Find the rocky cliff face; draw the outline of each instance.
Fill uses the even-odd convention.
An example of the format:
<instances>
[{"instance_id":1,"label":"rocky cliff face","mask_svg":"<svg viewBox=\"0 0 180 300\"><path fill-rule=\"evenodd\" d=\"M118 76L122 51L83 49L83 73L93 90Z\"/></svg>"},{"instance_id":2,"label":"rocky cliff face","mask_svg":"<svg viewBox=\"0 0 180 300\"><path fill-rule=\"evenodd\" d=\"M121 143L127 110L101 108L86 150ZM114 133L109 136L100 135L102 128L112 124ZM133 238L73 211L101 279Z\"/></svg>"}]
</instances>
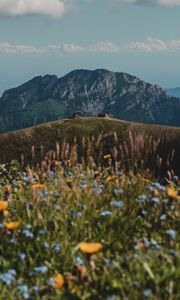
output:
<instances>
[{"instance_id":1,"label":"rocky cliff face","mask_svg":"<svg viewBox=\"0 0 180 300\"><path fill-rule=\"evenodd\" d=\"M36 106L36 113L38 116L37 103L38 109L42 110L42 106L51 99L58 110L63 106L63 113L59 116L51 111L51 105L48 105L48 110L46 116L43 120L33 120L33 116L29 122L23 126L30 126L42 122L46 122L67 115L76 110L80 110L86 114L95 115L101 111L105 111L109 113L114 117L132 121L136 121L148 123L166 124L180 126L180 99L170 97L163 89L156 85L154 86L126 73L117 73L102 69L93 71L85 70L77 70L73 71L59 79L55 76L47 75L43 77L39 76L34 78L28 82L16 88L8 90L4 93L0 99L0 121L7 115L9 119L20 116L22 119L24 112L27 115ZM10 130L22 127L21 122L16 122L14 126L12 121ZM7 121L7 128L2 130L2 122L0 122L0 130L5 131L9 130Z\"/></svg>"}]
</instances>

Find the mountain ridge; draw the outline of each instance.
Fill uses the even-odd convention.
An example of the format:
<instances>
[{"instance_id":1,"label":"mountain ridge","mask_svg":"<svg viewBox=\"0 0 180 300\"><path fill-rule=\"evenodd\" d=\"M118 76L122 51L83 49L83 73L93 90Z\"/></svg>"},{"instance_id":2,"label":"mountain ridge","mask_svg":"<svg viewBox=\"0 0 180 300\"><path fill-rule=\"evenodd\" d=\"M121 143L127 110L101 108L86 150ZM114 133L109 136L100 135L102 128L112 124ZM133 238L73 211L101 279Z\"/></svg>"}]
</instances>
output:
<instances>
[{"instance_id":1,"label":"mountain ridge","mask_svg":"<svg viewBox=\"0 0 180 300\"><path fill-rule=\"evenodd\" d=\"M177 88L172 88L166 89L167 93L171 96L175 97L180 98L180 87L175 87Z\"/></svg>"},{"instance_id":2,"label":"mountain ridge","mask_svg":"<svg viewBox=\"0 0 180 300\"><path fill-rule=\"evenodd\" d=\"M89 70L83 69L76 69L59 78L55 75L51 75L37 76L16 88L10 89L5 91L0 99L0 132L4 132L27 127L41 123L55 120L69 116L76 110L80 110L86 115L96 115L102 111L108 112L113 117L129 121L176 126L180 126L180 121L178 116L180 115L180 99L169 96L166 91L158 85L153 85L142 80L137 77L124 72L114 72L104 69Z\"/></svg>"}]
</instances>

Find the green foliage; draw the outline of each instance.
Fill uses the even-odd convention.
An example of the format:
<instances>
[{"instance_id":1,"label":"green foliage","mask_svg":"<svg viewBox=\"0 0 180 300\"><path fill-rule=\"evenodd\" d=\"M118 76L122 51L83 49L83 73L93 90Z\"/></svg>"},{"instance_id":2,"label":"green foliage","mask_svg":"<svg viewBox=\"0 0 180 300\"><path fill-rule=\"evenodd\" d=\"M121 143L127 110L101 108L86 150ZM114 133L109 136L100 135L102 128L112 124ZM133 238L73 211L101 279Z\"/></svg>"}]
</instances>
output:
<instances>
[{"instance_id":1,"label":"green foliage","mask_svg":"<svg viewBox=\"0 0 180 300\"><path fill-rule=\"evenodd\" d=\"M63 167L61 163L56 162L55 166L47 171L36 171L29 169L23 171L14 163L10 166L0 166L0 197L8 202L10 215L6 216L0 211L0 233L1 237L0 250L0 286L1 292L0 299L41 299L46 300L65 299L100 299L104 300L121 299L137 300L141 299L176 300L180 299L180 211L179 180L175 178L168 188L138 174L131 173L127 175L112 168L85 168L79 165L72 167ZM102 250L91 255L81 252L78 246L81 241L88 242L98 242L102 244ZM49 280L54 277L56 273L61 273L65 281L64 285L60 290L53 288ZM20 221L21 227L11 231L6 229L6 222Z\"/></svg>"}]
</instances>

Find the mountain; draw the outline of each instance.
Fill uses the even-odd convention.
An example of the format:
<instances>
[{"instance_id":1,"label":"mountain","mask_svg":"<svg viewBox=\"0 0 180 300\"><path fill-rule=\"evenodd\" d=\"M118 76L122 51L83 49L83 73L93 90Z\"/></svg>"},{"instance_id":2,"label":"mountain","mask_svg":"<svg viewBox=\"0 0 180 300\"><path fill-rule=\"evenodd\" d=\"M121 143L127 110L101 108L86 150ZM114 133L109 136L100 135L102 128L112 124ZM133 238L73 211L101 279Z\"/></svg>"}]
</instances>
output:
<instances>
[{"instance_id":1,"label":"mountain","mask_svg":"<svg viewBox=\"0 0 180 300\"><path fill-rule=\"evenodd\" d=\"M113 117L125 120L156 124L166 124L176 126L180 126L180 99L174 98L168 95L161 87L147 83L134 76L124 73L112 72L102 69L92 71L86 70L75 70L60 78L54 75L38 76L18 87L5 91L0 99L0 132L4 132L16 129L28 127L33 125L63 118L71 114L76 110L80 110L86 115L96 115L100 112L104 111L109 113Z\"/></svg>"},{"instance_id":2,"label":"mountain","mask_svg":"<svg viewBox=\"0 0 180 300\"><path fill-rule=\"evenodd\" d=\"M165 90L167 91L167 95L168 94L171 96L175 97L180 98L180 87L176 87L178 88L173 88Z\"/></svg>"}]
</instances>

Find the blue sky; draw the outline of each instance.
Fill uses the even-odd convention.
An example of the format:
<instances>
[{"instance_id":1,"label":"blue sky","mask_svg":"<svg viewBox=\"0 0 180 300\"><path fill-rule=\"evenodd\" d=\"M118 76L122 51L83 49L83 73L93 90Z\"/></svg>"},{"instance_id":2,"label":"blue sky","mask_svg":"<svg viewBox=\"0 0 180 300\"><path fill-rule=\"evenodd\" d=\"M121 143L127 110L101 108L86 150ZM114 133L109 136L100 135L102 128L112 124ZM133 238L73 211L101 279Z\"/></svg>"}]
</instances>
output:
<instances>
[{"instance_id":1,"label":"blue sky","mask_svg":"<svg viewBox=\"0 0 180 300\"><path fill-rule=\"evenodd\" d=\"M6 89L20 84L37 75L54 74L61 76L74 69L87 68L87 69L106 68L114 71L127 72L137 76L149 82L159 84L164 87L173 87L180 86L180 0L56 0L0 0L0 92Z\"/></svg>"}]
</instances>

